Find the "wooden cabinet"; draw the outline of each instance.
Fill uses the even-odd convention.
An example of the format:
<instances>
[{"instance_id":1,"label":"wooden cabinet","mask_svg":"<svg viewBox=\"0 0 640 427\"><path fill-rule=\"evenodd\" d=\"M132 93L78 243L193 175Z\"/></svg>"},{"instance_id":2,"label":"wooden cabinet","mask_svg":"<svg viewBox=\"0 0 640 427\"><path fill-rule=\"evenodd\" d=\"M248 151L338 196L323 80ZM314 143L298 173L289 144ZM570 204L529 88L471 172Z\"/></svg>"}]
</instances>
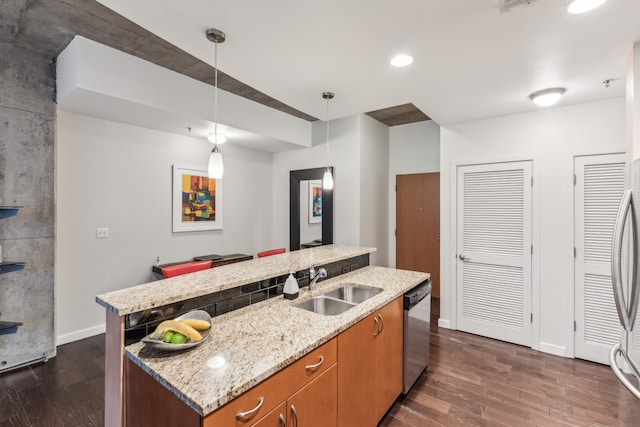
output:
<instances>
[{"instance_id":1,"label":"wooden cabinet","mask_svg":"<svg viewBox=\"0 0 640 427\"><path fill-rule=\"evenodd\" d=\"M203 420L203 427L251 426L259 420L260 426L280 426L279 414L282 413L287 426L296 427L295 420L291 412L291 405L287 405L284 411L278 412L282 404L305 390L313 390L306 393L306 398L297 398L292 402L299 416L309 420L309 414L334 412L332 417L335 421L337 412L336 401L337 397L336 388L337 375L335 369L331 370L337 360L337 340L334 338L301 358L288 367L277 373L217 410ZM299 417L299 427L314 425L323 426L333 426L334 424L302 424ZM324 376L325 371L334 372L327 377ZM333 377L333 391L329 379ZM334 397L321 396L328 393ZM317 407L313 411L310 407ZM244 416L238 417L243 412Z\"/></svg>"},{"instance_id":2,"label":"wooden cabinet","mask_svg":"<svg viewBox=\"0 0 640 427\"><path fill-rule=\"evenodd\" d=\"M400 393L402 388L402 357L403 323L402 298L400 297L350 328L338 336L338 418L340 426L375 426L384 415Z\"/></svg>"},{"instance_id":3,"label":"wooden cabinet","mask_svg":"<svg viewBox=\"0 0 640 427\"><path fill-rule=\"evenodd\" d=\"M286 419L287 413L287 406L285 401L253 425L253 427L287 427L287 423Z\"/></svg>"},{"instance_id":4,"label":"wooden cabinet","mask_svg":"<svg viewBox=\"0 0 640 427\"><path fill-rule=\"evenodd\" d=\"M205 417L199 415L140 368L127 359L126 406L127 425L139 427L162 425L175 425L199 427L333 427L339 425L345 427L374 427L392 405L402 389L403 314L402 301L400 297L311 352Z\"/></svg>"},{"instance_id":5,"label":"wooden cabinet","mask_svg":"<svg viewBox=\"0 0 640 427\"><path fill-rule=\"evenodd\" d=\"M287 427L333 427L337 426L337 369L335 363L317 378L297 392L287 400L288 417L287 418Z\"/></svg>"},{"instance_id":6,"label":"wooden cabinet","mask_svg":"<svg viewBox=\"0 0 640 427\"><path fill-rule=\"evenodd\" d=\"M335 364L291 396L284 402L252 426L254 427L337 427L337 368Z\"/></svg>"}]
</instances>

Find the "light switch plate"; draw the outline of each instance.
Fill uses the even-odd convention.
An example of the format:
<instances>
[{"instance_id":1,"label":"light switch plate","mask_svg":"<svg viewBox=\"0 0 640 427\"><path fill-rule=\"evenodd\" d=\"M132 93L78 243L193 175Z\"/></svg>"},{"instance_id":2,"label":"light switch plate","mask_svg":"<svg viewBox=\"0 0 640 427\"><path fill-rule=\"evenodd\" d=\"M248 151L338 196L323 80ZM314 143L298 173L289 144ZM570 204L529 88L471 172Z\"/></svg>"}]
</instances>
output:
<instances>
[{"instance_id":1,"label":"light switch plate","mask_svg":"<svg viewBox=\"0 0 640 427\"><path fill-rule=\"evenodd\" d=\"M100 239L101 238L108 238L109 236L109 229L107 228L97 228L96 231L96 238Z\"/></svg>"}]
</instances>

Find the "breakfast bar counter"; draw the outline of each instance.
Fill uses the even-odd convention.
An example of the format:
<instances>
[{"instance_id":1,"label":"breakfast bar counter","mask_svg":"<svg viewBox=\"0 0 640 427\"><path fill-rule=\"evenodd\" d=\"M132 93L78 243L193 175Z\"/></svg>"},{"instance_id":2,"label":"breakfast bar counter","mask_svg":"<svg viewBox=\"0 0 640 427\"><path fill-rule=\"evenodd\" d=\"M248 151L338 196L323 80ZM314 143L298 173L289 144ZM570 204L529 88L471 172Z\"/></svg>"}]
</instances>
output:
<instances>
[{"instance_id":1,"label":"breakfast bar counter","mask_svg":"<svg viewBox=\"0 0 640 427\"><path fill-rule=\"evenodd\" d=\"M184 352L164 352L152 349L140 342L126 347L126 357L167 388L200 415L205 416L313 350L403 294L407 290L428 278L428 274L410 271L369 266L319 283L315 291L301 290L299 299L292 301L275 298L214 318L211 332L207 340L200 345ZM292 306L298 303L346 284L353 284L382 289L380 293L338 315L333 316L314 313Z\"/></svg>"},{"instance_id":2,"label":"breakfast bar counter","mask_svg":"<svg viewBox=\"0 0 640 427\"><path fill-rule=\"evenodd\" d=\"M105 425L109 427L122 426L124 421L124 365L125 317L129 314L181 302L190 298L202 297L262 280L316 266L371 254L375 248L334 245L325 245L320 247L285 253L269 257L250 260L218 267L172 278L160 280L107 293L96 296L96 302L106 308L105 371Z\"/></svg>"}]
</instances>

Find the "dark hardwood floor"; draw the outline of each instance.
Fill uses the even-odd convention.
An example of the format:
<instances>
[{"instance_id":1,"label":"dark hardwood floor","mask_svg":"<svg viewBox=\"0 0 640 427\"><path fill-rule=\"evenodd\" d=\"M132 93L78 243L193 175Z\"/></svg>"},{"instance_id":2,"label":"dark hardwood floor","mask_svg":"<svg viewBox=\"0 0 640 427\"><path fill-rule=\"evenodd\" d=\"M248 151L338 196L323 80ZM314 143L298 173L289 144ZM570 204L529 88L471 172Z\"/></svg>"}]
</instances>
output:
<instances>
[{"instance_id":1,"label":"dark hardwood floor","mask_svg":"<svg viewBox=\"0 0 640 427\"><path fill-rule=\"evenodd\" d=\"M526 348L456 331L442 330L437 327L439 312L438 300L434 300L432 306L431 346L430 365L407 396L399 399L380 423L380 427L418 426L640 426L640 403L620 384L607 366L549 355ZM102 426L104 421L104 334L58 347L58 355L47 362L0 375L0 426Z\"/></svg>"},{"instance_id":2,"label":"dark hardwood floor","mask_svg":"<svg viewBox=\"0 0 640 427\"><path fill-rule=\"evenodd\" d=\"M97 336L60 346L57 350L57 356L44 363L37 364L0 375L0 426L45 426L49 427L66 426L104 426L104 333Z\"/></svg>"},{"instance_id":3,"label":"dark hardwood floor","mask_svg":"<svg viewBox=\"0 0 640 427\"><path fill-rule=\"evenodd\" d=\"M465 333L438 328L439 303L436 299L432 303L430 364L427 372L423 373L406 397L400 397L381 422L380 427L420 426L640 426L640 401L634 398L617 379L608 366L575 359L568 359L543 353L527 348Z\"/></svg>"}]
</instances>

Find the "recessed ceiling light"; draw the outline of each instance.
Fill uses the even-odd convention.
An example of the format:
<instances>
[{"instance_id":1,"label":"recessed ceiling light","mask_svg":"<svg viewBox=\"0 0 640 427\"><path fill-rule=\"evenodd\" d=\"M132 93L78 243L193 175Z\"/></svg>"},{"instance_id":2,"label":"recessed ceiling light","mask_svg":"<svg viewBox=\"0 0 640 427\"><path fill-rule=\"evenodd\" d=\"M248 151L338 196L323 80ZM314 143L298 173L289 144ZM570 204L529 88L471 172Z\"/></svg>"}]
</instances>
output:
<instances>
[{"instance_id":1,"label":"recessed ceiling light","mask_svg":"<svg viewBox=\"0 0 640 427\"><path fill-rule=\"evenodd\" d=\"M398 55L392 58L390 62L392 66L397 67L404 67L410 65L413 61L414 60L412 56L401 54L403 55Z\"/></svg>"},{"instance_id":2,"label":"recessed ceiling light","mask_svg":"<svg viewBox=\"0 0 640 427\"><path fill-rule=\"evenodd\" d=\"M533 93L529 96L532 101L537 105L543 107L550 106L558 102L566 90L563 88L551 88L538 91Z\"/></svg>"},{"instance_id":3,"label":"recessed ceiling light","mask_svg":"<svg viewBox=\"0 0 640 427\"><path fill-rule=\"evenodd\" d=\"M602 5L607 0L575 0L568 6L568 12L574 14L578 14L587 12L592 10Z\"/></svg>"}]
</instances>

